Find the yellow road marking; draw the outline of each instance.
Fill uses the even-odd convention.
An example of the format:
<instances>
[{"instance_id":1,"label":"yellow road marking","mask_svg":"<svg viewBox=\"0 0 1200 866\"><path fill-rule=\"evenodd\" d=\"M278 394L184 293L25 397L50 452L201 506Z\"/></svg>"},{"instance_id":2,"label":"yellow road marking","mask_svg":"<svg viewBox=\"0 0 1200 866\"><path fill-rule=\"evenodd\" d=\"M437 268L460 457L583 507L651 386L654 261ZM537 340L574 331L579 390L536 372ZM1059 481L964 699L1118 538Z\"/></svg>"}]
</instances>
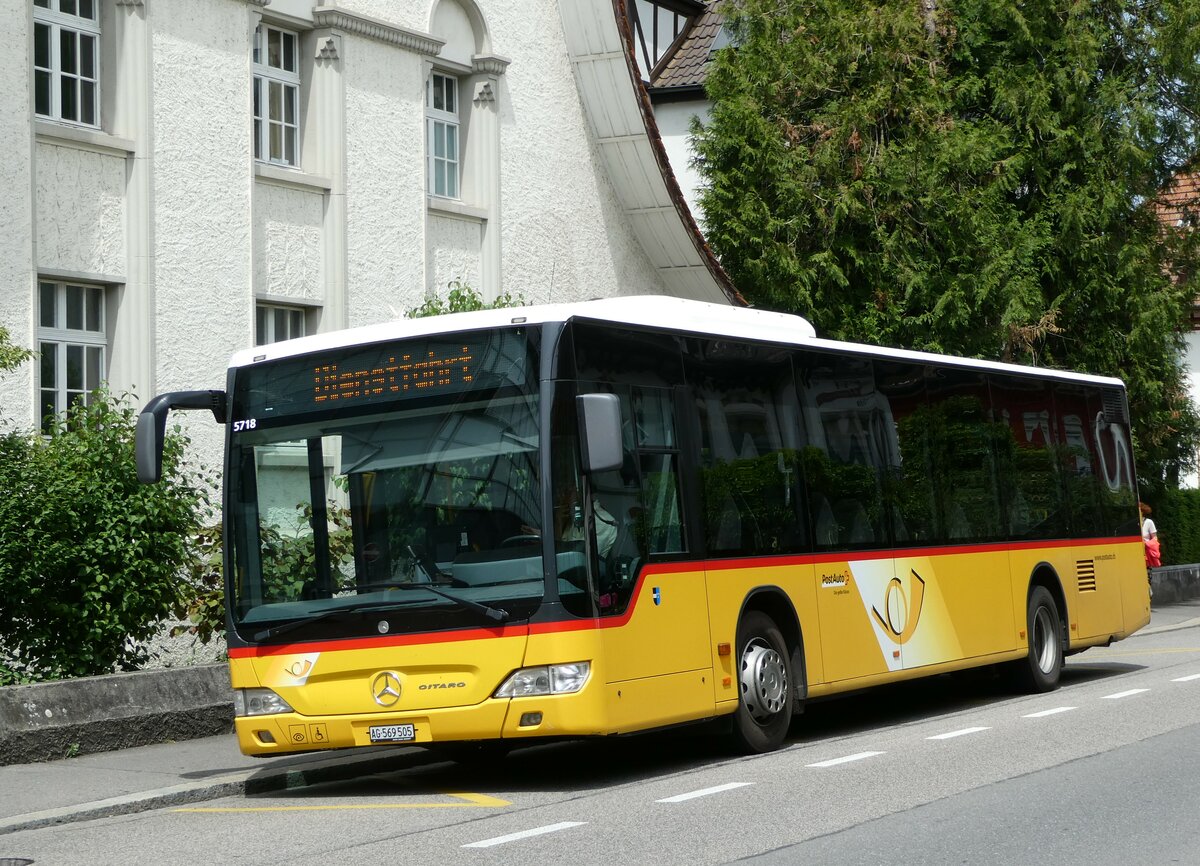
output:
<instances>
[{"instance_id":1,"label":"yellow road marking","mask_svg":"<svg viewBox=\"0 0 1200 866\"><path fill-rule=\"evenodd\" d=\"M443 792L448 796L456 798L464 802L452 803L407 803L385 804L373 803L361 804L303 805L247 807L183 807L171 810L175 812L208 813L249 813L272 812L309 811L413 809L496 808L510 806L511 802L482 794L466 792Z\"/></svg>"}]
</instances>

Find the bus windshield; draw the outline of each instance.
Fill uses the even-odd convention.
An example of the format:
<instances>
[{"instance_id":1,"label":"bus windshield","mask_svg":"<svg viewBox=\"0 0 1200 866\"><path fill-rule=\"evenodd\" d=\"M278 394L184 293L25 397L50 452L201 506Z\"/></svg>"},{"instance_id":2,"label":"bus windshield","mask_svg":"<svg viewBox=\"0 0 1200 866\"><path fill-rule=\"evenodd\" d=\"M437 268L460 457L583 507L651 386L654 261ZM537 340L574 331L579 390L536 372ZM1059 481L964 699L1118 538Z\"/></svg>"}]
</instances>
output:
<instances>
[{"instance_id":1,"label":"bus windshield","mask_svg":"<svg viewBox=\"0 0 1200 866\"><path fill-rule=\"evenodd\" d=\"M541 603L544 586L542 553L537 382L528 365L525 340L498 334L476 346L455 349L457 365L471 348L475 367L456 388L445 369L437 369L433 387L406 393L343 397L333 412L296 392L321 386L313 374L329 360L309 357L247 370L235 384L235 413L247 419L232 435L230 464L230 527L234 554L230 599L235 627L243 640L334 638L484 626L528 618ZM384 359L342 358L340 378L385 370L388 359L408 357L407 347L389 346ZM420 358L445 358L446 349L421 341ZM480 361L478 349L494 357Z\"/></svg>"}]
</instances>

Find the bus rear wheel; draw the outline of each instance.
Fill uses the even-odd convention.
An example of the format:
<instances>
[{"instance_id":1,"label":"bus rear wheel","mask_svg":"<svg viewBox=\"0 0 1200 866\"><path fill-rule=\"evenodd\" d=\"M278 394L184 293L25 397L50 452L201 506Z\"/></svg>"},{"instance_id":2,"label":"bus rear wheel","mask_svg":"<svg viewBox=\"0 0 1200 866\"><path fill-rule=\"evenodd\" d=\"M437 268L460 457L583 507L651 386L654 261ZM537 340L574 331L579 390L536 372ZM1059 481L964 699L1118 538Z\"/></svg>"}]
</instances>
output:
<instances>
[{"instance_id":1,"label":"bus rear wheel","mask_svg":"<svg viewBox=\"0 0 1200 866\"><path fill-rule=\"evenodd\" d=\"M1035 586L1030 593L1027 612L1028 655L1014 664L1014 671L1019 685L1026 691L1036 693L1051 691L1058 687L1064 659L1062 627L1058 609L1050 593L1045 587Z\"/></svg>"},{"instance_id":2,"label":"bus rear wheel","mask_svg":"<svg viewBox=\"0 0 1200 866\"><path fill-rule=\"evenodd\" d=\"M770 617L760 611L751 611L745 614L737 630L739 704L734 716L733 731L735 742L741 751L759 753L775 750L784 742L792 719L794 678L790 653L778 627Z\"/></svg>"}]
</instances>

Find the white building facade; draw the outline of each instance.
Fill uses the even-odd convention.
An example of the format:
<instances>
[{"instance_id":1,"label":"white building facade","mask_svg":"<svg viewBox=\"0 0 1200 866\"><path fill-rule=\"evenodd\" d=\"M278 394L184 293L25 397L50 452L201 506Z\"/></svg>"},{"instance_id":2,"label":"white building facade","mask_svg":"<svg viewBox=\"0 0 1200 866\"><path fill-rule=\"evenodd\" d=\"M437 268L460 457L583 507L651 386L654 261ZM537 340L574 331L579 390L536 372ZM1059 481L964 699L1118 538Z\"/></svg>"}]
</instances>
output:
<instances>
[{"instance_id":1,"label":"white building facade","mask_svg":"<svg viewBox=\"0 0 1200 866\"><path fill-rule=\"evenodd\" d=\"M0 128L6 158L0 169L9 200L0 215L0 325L39 357L0 380L2 419L27 429L103 382L142 401L165 390L223 387L227 358L248 345L394 319L457 280L491 300L507 292L535 303L654 292L716 301L736 298L681 207L647 126L648 104L639 88L627 23L609 0L350 0L319 6L297 0L10 0L0 13L11 41L0 69L8 120ZM219 437L193 429L214 450Z\"/></svg>"}]
</instances>

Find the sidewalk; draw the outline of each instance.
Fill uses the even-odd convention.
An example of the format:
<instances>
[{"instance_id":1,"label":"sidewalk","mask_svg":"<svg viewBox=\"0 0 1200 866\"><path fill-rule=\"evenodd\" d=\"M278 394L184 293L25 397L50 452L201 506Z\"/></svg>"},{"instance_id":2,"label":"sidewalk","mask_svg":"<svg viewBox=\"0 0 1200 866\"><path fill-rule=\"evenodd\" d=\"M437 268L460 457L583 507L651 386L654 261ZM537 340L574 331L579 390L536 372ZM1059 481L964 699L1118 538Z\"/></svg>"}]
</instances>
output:
<instances>
[{"instance_id":1,"label":"sidewalk","mask_svg":"<svg viewBox=\"0 0 1200 866\"><path fill-rule=\"evenodd\" d=\"M325 752L266 760L242 756L232 733L195 739L92 754L55 761L0 766L0 835L45 826L141 811L235 795L261 793L391 770L400 770L444 759L419 747L391 747ZM1200 626L1200 598L1153 608L1151 624L1138 635Z\"/></svg>"},{"instance_id":2,"label":"sidewalk","mask_svg":"<svg viewBox=\"0 0 1200 866\"><path fill-rule=\"evenodd\" d=\"M323 752L273 759L258 759L241 755L233 733L217 736L113 751L48 762L0 766L0 835L39 827L118 815L242 794L262 793L426 764L444 759L419 747L389 747Z\"/></svg>"}]
</instances>

